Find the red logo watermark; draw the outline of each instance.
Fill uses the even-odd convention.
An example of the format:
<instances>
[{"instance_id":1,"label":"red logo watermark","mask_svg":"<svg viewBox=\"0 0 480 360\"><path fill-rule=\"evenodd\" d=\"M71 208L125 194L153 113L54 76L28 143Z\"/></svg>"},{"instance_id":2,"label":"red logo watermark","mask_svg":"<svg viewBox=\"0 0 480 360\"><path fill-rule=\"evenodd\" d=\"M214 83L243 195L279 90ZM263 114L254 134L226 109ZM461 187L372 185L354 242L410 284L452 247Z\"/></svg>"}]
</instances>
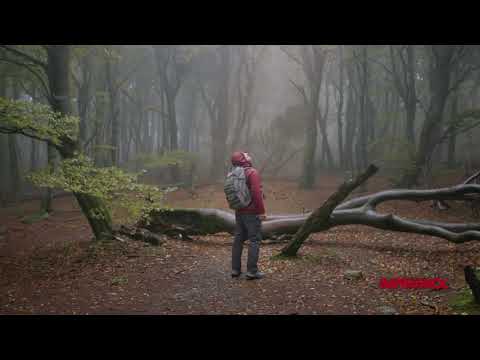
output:
<instances>
[{"instance_id":1,"label":"red logo watermark","mask_svg":"<svg viewBox=\"0 0 480 360\"><path fill-rule=\"evenodd\" d=\"M396 289L400 288L405 289L429 289L440 290L449 288L447 284L447 279L436 278L430 279L423 279L401 278L394 278L390 279L382 278L379 285L381 289Z\"/></svg>"}]
</instances>

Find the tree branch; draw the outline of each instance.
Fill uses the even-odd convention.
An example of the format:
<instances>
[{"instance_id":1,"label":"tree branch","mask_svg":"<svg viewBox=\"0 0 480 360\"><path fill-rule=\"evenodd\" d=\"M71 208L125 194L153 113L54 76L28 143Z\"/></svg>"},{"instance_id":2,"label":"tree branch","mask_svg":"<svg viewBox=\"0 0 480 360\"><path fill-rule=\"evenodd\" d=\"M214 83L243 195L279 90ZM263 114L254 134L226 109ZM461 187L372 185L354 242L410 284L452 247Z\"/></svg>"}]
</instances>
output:
<instances>
[{"instance_id":1,"label":"tree branch","mask_svg":"<svg viewBox=\"0 0 480 360\"><path fill-rule=\"evenodd\" d=\"M280 50L283 52L291 59L296 63L300 65L303 69L304 66L304 63L298 58L294 55L288 52L284 47L280 46Z\"/></svg>"},{"instance_id":2,"label":"tree branch","mask_svg":"<svg viewBox=\"0 0 480 360\"><path fill-rule=\"evenodd\" d=\"M25 136L37 140L46 142L56 148L58 148L59 147L48 138L46 137L42 137L32 133L26 131L30 130L34 131L36 130L28 128L22 129L16 129L4 127L0 126L0 133L7 134L16 134Z\"/></svg>"},{"instance_id":3,"label":"tree branch","mask_svg":"<svg viewBox=\"0 0 480 360\"><path fill-rule=\"evenodd\" d=\"M18 66L26 68L29 72L33 74L39 81L41 86L42 87L44 92L44 96L48 99L50 99L50 95L49 88L45 82L41 75L34 70L27 64L20 62L18 62L12 59L2 58L0 58L0 61L11 63Z\"/></svg>"},{"instance_id":4,"label":"tree branch","mask_svg":"<svg viewBox=\"0 0 480 360\"><path fill-rule=\"evenodd\" d=\"M326 230L331 227L330 217L336 206L346 198L347 198L351 192L366 181L378 171L377 167L373 165L370 165L365 172L359 175L356 179L348 181L341 185L339 189L327 199L323 205L312 213L306 220L289 243L281 250L281 255L286 256L296 256L299 249L304 242L313 231Z\"/></svg>"},{"instance_id":5,"label":"tree branch","mask_svg":"<svg viewBox=\"0 0 480 360\"><path fill-rule=\"evenodd\" d=\"M289 81L297 90L303 98L306 104L310 103L309 102L307 95L306 95L304 87L302 87L295 83L293 80L289 79Z\"/></svg>"},{"instance_id":6,"label":"tree branch","mask_svg":"<svg viewBox=\"0 0 480 360\"><path fill-rule=\"evenodd\" d=\"M369 226L384 230L427 235L442 238L454 243L463 243L469 241L480 240L480 223L447 223L424 220L408 220L392 214L380 214L376 212L376 207L385 201L400 200L419 201L442 200L463 200L472 195L480 195L480 185L460 185L449 188L426 190L390 190L350 200L338 205L354 188L373 174L373 167L355 181L347 182L318 209L314 213L302 214L278 215L269 217L267 221L262 223L262 235L265 240L281 234L295 234L303 227L301 234L320 232L337 226L357 224ZM170 223L182 226L190 235L203 235L224 232L234 233L235 219L231 212L215 209L179 209L154 211L150 215L150 225L140 224L152 231L160 231L165 224ZM314 221L319 215L329 212L329 218L322 217L323 221Z\"/></svg>"},{"instance_id":7,"label":"tree branch","mask_svg":"<svg viewBox=\"0 0 480 360\"><path fill-rule=\"evenodd\" d=\"M41 67L46 71L47 71L47 63L44 62L30 55L12 47L8 45L0 45L0 48L2 48L6 50L35 64Z\"/></svg>"}]
</instances>

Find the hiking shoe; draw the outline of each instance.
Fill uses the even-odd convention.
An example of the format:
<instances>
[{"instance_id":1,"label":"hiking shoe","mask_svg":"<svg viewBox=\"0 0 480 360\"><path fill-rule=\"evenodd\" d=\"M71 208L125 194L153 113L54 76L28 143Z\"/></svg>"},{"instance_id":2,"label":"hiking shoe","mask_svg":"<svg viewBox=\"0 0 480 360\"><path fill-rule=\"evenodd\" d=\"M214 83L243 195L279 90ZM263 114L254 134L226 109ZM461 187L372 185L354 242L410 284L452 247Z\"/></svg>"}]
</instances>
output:
<instances>
[{"instance_id":1,"label":"hiking shoe","mask_svg":"<svg viewBox=\"0 0 480 360\"><path fill-rule=\"evenodd\" d=\"M232 278L236 278L240 277L241 273L240 271L233 270L231 273Z\"/></svg>"},{"instance_id":2,"label":"hiking shoe","mask_svg":"<svg viewBox=\"0 0 480 360\"><path fill-rule=\"evenodd\" d=\"M265 274L261 272L252 273L248 272L246 275L247 280L252 280L264 278Z\"/></svg>"}]
</instances>

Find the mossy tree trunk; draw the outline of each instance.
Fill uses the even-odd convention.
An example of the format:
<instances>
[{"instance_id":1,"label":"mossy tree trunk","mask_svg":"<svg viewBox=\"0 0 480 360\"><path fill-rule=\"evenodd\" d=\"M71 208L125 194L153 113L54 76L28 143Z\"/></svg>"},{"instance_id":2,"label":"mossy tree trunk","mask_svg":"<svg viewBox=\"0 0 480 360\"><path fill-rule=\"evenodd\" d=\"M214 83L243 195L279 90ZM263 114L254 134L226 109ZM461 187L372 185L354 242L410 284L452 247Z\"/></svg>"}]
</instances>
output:
<instances>
[{"instance_id":1,"label":"mossy tree trunk","mask_svg":"<svg viewBox=\"0 0 480 360\"><path fill-rule=\"evenodd\" d=\"M70 45L49 45L47 52L48 56L47 71L51 96L51 105L53 110L65 115L71 115L70 92ZM74 193L83 213L87 219L97 240L104 239L108 239L113 237L111 216L106 206L102 200L86 194ZM63 139L62 143L57 148L62 157L66 159L74 157L76 152L80 150L80 145L79 141L73 141L69 139Z\"/></svg>"},{"instance_id":2,"label":"mossy tree trunk","mask_svg":"<svg viewBox=\"0 0 480 360\"><path fill-rule=\"evenodd\" d=\"M99 199L89 195L84 194L74 193L75 196L81 208L83 213L86 217L94 234L96 240L107 240L111 239L113 233L111 216L109 211L103 202Z\"/></svg>"}]
</instances>

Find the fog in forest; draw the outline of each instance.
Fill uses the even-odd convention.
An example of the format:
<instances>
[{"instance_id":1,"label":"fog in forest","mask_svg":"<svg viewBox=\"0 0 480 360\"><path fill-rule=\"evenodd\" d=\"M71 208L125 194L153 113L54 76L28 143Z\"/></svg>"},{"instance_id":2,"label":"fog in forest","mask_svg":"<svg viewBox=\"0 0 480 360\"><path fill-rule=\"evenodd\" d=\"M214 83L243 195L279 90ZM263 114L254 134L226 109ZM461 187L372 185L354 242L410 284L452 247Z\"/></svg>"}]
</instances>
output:
<instances>
[{"instance_id":1,"label":"fog in forest","mask_svg":"<svg viewBox=\"0 0 480 360\"><path fill-rule=\"evenodd\" d=\"M131 172L143 171L142 181L157 184L178 184L190 186L221 181L228 170L230 154L236 150L249 152L264 178L283 178L297 181L301 188L316 187L319 174L336 173L348 178L375 162L394 185L407 187L427 185L435 175L461 168L467 174L475 168L480 77L478 47L467 45L208 45L69 45L67 57L69 76L65 81L68 113L79 118L78 138L80 151L92 159L97 167L116 166ZM25 45L3 45L1 49L0 84L2 97L47 105L59 109L52 85L56 63L55 46ZM38 192L24 177L28 173L59 162L62 156L44 141L9 132L6 125L0 136L1 189L3 205Z\"/></svg>"},{"instance_id":2,"label":"fog in forest","mask_svg":"<svg viewBox=\"0 0 480 360\"><path fill-rule=\"evenodd\" d=\"M0 45L0 314L395 314L480 314L480 67L480 48L476 45ZM257 281L245 286L244 279Z\"/></svg>"}]
</instances>

